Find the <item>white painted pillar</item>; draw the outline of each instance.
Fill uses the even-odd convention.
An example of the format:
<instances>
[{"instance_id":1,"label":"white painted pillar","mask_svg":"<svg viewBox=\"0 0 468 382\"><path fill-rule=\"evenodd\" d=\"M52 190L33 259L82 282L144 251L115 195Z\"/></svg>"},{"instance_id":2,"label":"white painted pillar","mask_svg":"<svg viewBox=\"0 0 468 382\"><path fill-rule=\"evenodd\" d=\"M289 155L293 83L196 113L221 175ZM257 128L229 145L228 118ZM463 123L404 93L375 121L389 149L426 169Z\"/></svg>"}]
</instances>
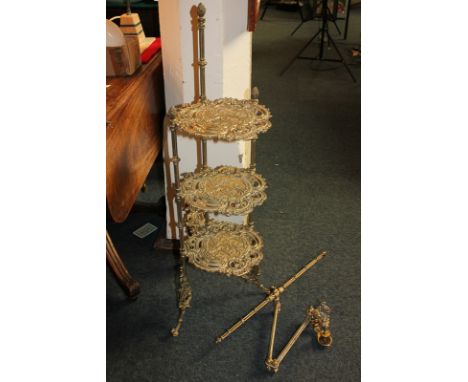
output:
<instances>
[{"instance_id":1,"label":"white painted pillar","mask_svg":"<svg viewBox=\"0 0 468 382\"><path fill-rule=\"evenodd\" d=\"M206 8L205 53L207 63L206 70L206 95L209 100L223 97L250 98L252 63L252 33L247 31L248 0L201 0ZM159 17L161 34L165 92L166 110L177 104L193 102L199 88L198 74L193 66L198 60L198 31L194 28L193 21L196 17L196 7L200 0L159 0ZM245 142L224 143L208 141L208 166L214 167L222 164L241 167L249 165L248 146ZM177 238L172 168L167 159L172 157L170 135L165 125L164 138L165 180L167 213L167 238ZM181 173L192 171L197 167L197 147L195 138L178 137L178 145ZM233 217L226 220L242 223L241 217Z\"/></svg>"}]
</instances>

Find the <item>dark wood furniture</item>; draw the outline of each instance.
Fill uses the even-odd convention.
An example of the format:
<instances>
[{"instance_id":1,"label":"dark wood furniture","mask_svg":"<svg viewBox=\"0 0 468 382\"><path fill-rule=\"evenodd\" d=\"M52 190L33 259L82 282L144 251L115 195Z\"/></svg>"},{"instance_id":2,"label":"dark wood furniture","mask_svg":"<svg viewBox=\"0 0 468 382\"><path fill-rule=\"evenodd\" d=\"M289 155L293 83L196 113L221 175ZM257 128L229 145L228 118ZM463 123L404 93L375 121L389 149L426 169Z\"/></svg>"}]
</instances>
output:
<instances>
[{"instance_id":1,"label":"dark wood furniture","mask_svg":"<svg viewBox=\"0 0 468 382\"><path fill-rule=\"evenodd\" d=\"M260 7L260 0L249 0L248 5L248 14L247 31L251 32L255 31L256 25L259 19Z\"/></svg>"},{"instance_id":2,"label":"dark wood furniture","mask_svg":"<svg viewBox=\"0 0 468 382\"><path fill-rule=\"evenodd\" d=\"M162 66L162 60L160 52L148 64L144 65L132 76L126 77L107 78L106 101L106 199L109 212L113 220L117 222L124 222L132 208L150 170L161 149L162 141L162 125L165 112ZM138 283L132 279L114 247L109 236L107 242L107 256L108 262L119 282L130 296L134 296L139 290Z\"/></svg>"},{"instance_id":3,"label":"dark wood furniture","mask_svg":"<svg viewBox=\"0 0 468 382\"><path fill-rule=\"evenodd\" d=\"M139 294L140 290L140 286L138 282L132 278L120 257L107 231L106 233L106 257L107 261L119 283L124 290L130 298L134 298Z\"/></svg>"}]
</instances>

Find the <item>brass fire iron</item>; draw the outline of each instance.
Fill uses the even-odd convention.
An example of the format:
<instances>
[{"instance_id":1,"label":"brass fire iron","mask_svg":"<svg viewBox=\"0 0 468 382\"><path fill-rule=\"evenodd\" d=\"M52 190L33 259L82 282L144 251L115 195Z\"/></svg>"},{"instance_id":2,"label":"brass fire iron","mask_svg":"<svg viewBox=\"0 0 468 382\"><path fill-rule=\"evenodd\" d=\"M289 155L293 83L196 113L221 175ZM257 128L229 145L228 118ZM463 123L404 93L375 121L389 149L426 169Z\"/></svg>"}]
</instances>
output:
<instances>
[{"instance_id":1,"label":"brass fire iron","mask_svg":"<svg viewBox=\"0 0 468 382\"><path fill-rule=\"evenodd\" d=\"M307 309L305 319L279 354L277 358L273 358L275 339L278 319L281 308L280 295L292 284L296 281L315 265L319 261L327 255L326 251L321 251L319 255L308 263L289 279L280 288L272 287L267 295L259 304L221 335L216 339L216 343L220 343L240 328L244 324L270 303L274 302L273 318L267 356L265 363L268 370L276 373L279 369L281 363L306 328L310 325L315 333L317 341L322 347L331 347L333 340L330 330L330 312L331 310L324 301L315 307L311 306Z\"/></svg>"},{"instance_id":2,"label":"brass fire iron","mask_svg":"<svg viewBox=\"0 0 468 382\"><path fill-rule=\"evenodd\" d=\"M321 251L317 257L316 257L299 270L299 271L290 278L281 286L277 288L273 286L270 290L266 297L255 307L251 311L230 327L227 331L217 338L216 343L220 343L237 330L250 319L270 303L274 301L279 299L280 295L292 284L296 281L315 265L328 254L326 251Z\"/></svg>"}]
</instances>

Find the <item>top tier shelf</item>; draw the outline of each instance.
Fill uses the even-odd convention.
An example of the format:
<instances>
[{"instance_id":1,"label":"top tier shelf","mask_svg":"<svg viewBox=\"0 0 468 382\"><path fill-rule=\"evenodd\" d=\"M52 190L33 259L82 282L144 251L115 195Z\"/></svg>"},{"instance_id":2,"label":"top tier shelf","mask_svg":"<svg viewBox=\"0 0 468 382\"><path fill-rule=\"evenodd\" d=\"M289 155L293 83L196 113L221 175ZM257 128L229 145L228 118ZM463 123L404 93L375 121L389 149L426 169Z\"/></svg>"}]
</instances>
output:
<instances>
[{"instance_id":1,"label":"top tier shelf","mask_svg":"<svg viewBox=\"0 0 468 382\"><path fill-rule=\"evenodd\" d=\"M267 131L271 126L271 112L264 106L259 104L257 100L242 100L231 98L222 98L214 100L206 100L201 102L189 104L184 104L172 107L169 113L171 120L171 124L181 131L191 136L203 139L210 139L228 141L257 139L259 134Z\"/></svg>"}]
</instances>

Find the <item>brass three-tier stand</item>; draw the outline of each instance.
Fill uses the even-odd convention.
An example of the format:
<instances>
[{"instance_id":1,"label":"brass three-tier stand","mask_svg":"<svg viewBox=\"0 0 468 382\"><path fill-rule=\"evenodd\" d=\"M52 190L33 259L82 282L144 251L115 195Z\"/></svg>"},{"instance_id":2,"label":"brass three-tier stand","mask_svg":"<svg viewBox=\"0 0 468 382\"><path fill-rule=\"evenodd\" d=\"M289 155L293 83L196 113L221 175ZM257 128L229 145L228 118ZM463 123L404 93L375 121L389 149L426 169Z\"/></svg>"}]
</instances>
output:
<instances>
[{"instance_id":1,"label":"brass three-tier stand","mask_svg":"<svg viewBox=\"0 0 468 382\"><path fill-rule=\"evenodd\" d=\"M205 7L200 3L197 9L198 19L199 49L200 101L172 107L169 113L172 145L172 162L174 172L180 254L178 296L179 315L177 324L171 331L173 336L177 336L183 321L185 311L190 305L192 294L186 273L186 261L204 271L215 272L230 276L237 276L253 282L263 289L258 280L258 267L263 258L263 240L254 229L250 214L254 207L261 205L266 199L265 190L267 186L264 178L255 171L255 145L259 134L267 131L271 126L271 115L269 110L255 99L248 100L229 98L210 100L206 98L205 70L206 62L204 49ZM207 161L207 140L232 142L242 140L251 141L250 168L243 168L224 166L210 168ZM202 151L201 165L193 172L180 174L177 141L178 134L200 139ZM213 214L245 216L243 225L213 219Z\"/></svg>"},{"instance_id":2,"label":"brass three-tier stand","mask_svg":"<svg viewBox=\"0 0 468 382\"><path fill-rule=\"evenodd\" d=\"M269 110L258 102L257 96L250 100L227 98L207 100L206 95L205 72L206 61L204 51L205 6L199 4L198 9L200 101L172 107L169 113L172 145L172 162L174 172L180 254L178 281L178 301L179 315L177 323L172 330L172 336L178 336L186 310L190 305L192 294L186 272L186 262L204 271L220 273L229 276L237 276L254 283L267 294L262 301L216 339L216 343L221 343L268 305L274 303L273 320L265 365L269 371L277 372L281 363L308 325L313 328L319 345L325 348L330 347L333 341L330 330L330 309L326 303L307 307L305 319L275 359L273 355L277 324L281 305L280 296L294 283L326 256L326 252L322 251L279 287L265 288L259 281L259 265L263 258L263 240L254 229L250 212L265 201L266 182L262 176L256 173L255 158L255 145L259 134L267 131L271 126ZM250 168L223 166L209 168L207 160L207 140L232 142L242 140L251 142ZM201 140L201 165L193 172L180 174L177 141L178 134L192 137ZM227 216L236 215L244 216L244 224L239 224L213 219L218 214Z\"/></svg>"}]
</instances>

